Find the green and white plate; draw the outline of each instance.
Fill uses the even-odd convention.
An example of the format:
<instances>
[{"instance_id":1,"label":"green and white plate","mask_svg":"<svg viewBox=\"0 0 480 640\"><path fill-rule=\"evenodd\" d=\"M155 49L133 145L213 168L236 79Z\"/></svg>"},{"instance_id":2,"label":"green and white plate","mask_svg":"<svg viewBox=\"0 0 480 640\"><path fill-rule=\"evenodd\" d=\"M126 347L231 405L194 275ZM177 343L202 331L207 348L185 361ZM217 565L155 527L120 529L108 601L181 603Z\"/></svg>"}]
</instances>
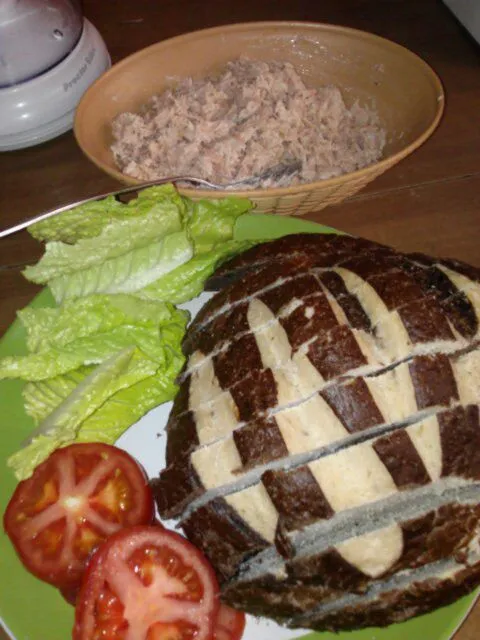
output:
<instances>
[{"instance_id":1,"label":"green and white plate","mask_svg":"<svg viewBox=\"0 0 480 640\"><path fill-rule=\"evenodd\" d=\"M0 617L6 630L17 640L66 640L71 637L73 610L53 588L37 580L23 568L3 530L0 533ZM380 629L373 628L336 634L295 632L263 620L249 619L244 640L285 640L302 637L313 640L449 640L464 620L474 604L478 594L474 593L432 613L415 618L407 622ZM126 449L143 463L148 473L156 475L163 464L165 438L161 434L170 408L168 404L157 408L132 427L120 438L118 445ZM0 450L3 461L16 450L33 427L31 419L24 413L21 392L23 383L9 380L0 382ZM296 232L335 232L331 229L298 219L275 216L247 215L240 219L236 232L237 238L273 238ZM25 335L20 323L15 321L0 342L0 356L26 353ZM0 510L2 514L17 482L3 462L0 466ZM30 304L37 307L53 304L49 291L45 290ZM193 314L201 306L206 294L188 305Z\"/></svg>"}]
</instances>

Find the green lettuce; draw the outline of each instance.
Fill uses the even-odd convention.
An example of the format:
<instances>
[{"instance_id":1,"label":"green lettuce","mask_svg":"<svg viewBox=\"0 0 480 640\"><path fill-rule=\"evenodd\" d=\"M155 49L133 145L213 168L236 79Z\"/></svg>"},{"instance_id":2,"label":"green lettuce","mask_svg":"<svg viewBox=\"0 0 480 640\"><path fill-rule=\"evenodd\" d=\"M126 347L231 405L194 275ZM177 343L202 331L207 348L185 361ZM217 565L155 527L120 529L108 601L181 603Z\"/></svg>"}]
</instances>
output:
<instances>
[{"instance_id":1,"label":"green lettuce","mask_svg":"<svg viewBox=\"0 0 480 640\"><path fill-rule=\"evenodd\" d=\"M31 416L34 422L37 426L72 393L76 388L95 368L93 365L89 367L81 367L76 370L63 375L51 378L43 381L31 382L26 383L22 393L24 401L24 407L27 415Z\"/></svg>"},{"instance_id":2,"label":"green lettuce","mask_svg":"<svg viewBox=\"0 0 480 640\"><path fill-rule=\"evenodd\" d=\"M56 412L50 417L48 425L52 430L48 433L40 433L32 438L31 442L11 456L6 463L12 468L19 481L29 477L37 465L43 461L57 448L76 442L104 442L111 445L125 431L151 409L174 398L177 388L172 383L157 376L152 376L109 396L108 400L95 409L95 403L74 405L72 398L76 398L78 390L85 392L85 386L76 385L65 400L57 406ZM32 405L38 401L34 398L35 392L30 388ZM98 377L93 377L89 380L96 385ZM111 375L111 371L103 370L107 375ZM104 394L113 388L113 384Z\"/></svg>"},{"instance_id":3,"label":"green lettuce","mask_svg":"<svg viewBox=\"0 0 480 640\"><path fill-rule=\"evenodd\" d=\"M184 313L179 313L172 305L153 301L143 301L132 295L92 295L87 297L65 303L58 307L48 308L34 308L28 307L18 312L18 316L26 331L27 346L30 352L42 352L54 347L63 347L75 340L100 333L104 334L123 325L150 328L156 328L163 324L180 319L184 321Z\"/></svg>"},{"instance_id":4,"label":"green lettuce","mask_svg":"<svg viewBox=\"0 0 480 640\"><path fill-rule=\"evenodd\" d=\"M79 429L76 440L85 442L98 441L112 444L132 425L136 423L146 413L157 406L173 399L179 388L174 384L172 376L165 374L151 376L117 393L88 417Z\"/></svg>"},{"instance_id":5,"label":"green lettuce","mask_svg":"<svg viewBox=\"0 0 480 640\"><path fill-rule=\"evenodd\" d=\"M205 281L215 270L224 259L229 257L252 246L251 241L226 241L207 252L195 256L187 262L146 287L136 292L137 297L145 300L160 301L169 301L175 304L183 303L197 296L202 292Z\"/></svg>"},{"instance_id":6,"label":"green lettuce","mask_svg":"<svg viewBox=\"0 0 480 640\"><path fill-rule=\"evenodd\" d=\"M100 407L91 406L92 411L83 421L76 432L75 441L89 442L94 441L113 443L130 426L136 422L147 412L157 406L172 399L178 389L169 370L162 375L158 373L133 383L133 376L130 380L132 384L112 394ZM69 374L45 381L26 384L23 393L26 413L33 418L35 424L39 425L71 395L78 388L80 384L94 369L85 367Z\"/></svg>"},{"instance_id":7,"label":"green lettuce","mask_svg":"<svg viewBox=\"0 0 480 640\"><path fill-rule=\"evenodd\" d=\"M129 204L123 206L124 215L113 221L109 220L95 237L82 237L72 244L60 241L51 241L46 244L44 255L37 264L26 268L23 273L27 279L39 284L46 284L54 278L104 264L108 260L125 256L134 250L156 243L171 233L182 231L186 206L178 195L174 198L166 197L172 190L168 187L156 187L141 192L135 201L135 205ZM59 234L58 228L63 215L53 219L57 224L57 234ZM63 220L63 225L68 224L68 220ZM48 225L49 220L40 224ZM95 225L98 228L98 220Z\"/></svg>"},{"instance_id":8,"label":"green lettuce","mask_svg":"<svg viewBox=\"0 0 480 640\"><path fill-rule=\"evenodd\" d=\"M107 260L103 263L87 269L83 269L54 278L48 283L56 301L61 302L67 299L76 298L94 293L127 293L134 292L151 283L189 260L193 254L192 246L184 230L170 234L161 240L150 245L132 250L128 254Z\"/></svg>"},{"instance_id":9,"label":"green lettuce","mask_svg":"<svg viewBox=\"0 0 480 640\"><path fill-rule=\"evenodd\" d=\"M188 317L186 313L167 303L152 303L158 308L158 318L153 321L134 324L124 317L122 322L114 327L112 321L107 329L98 319L102 306L106 311L115 304L111 296L97 296L92 304L88 298L79 303L53 309L46 313L42 309L21 315L21 319L28 317L27 328L27 344L37 347L30 354L23 356L9 356L0 360L0 378L18 378L29 381L43 380L61 375L86 365L99 364L125 347L134 346L144 355L144 367L152 373L157 367L166 367L172 352L169 344L159 338L167 329L172 324L177 332L178 343L183 335ZM77 334L71 331L62 332L69 316L72 320L72 329L79 326L76 310L77 304L80 308L96 304L95 329L88 332L89 320L82 324ZM44 323L46 315L50 320L50 336L42 335L48 327L43 324L43 329L33 321L36 315L40 315ZM179 343L175 347L179 351Z\"/></svg>"},{"instance_id":10,"label":"green lettuce","mask_svg":"<svg viewBox=\"0 0 480 640\"><path fill-rule=\"evenodd\" d=\"M143 358L139 357L134 347L120 351L97 367L78 384L52 412L48 414L29 437L29 443L23 448L8 459L8 465L13 468L18 479L22 479L29 476L40 461L39 456L43 459L51 453L55 448L69 444L75 440L79 427L97 408L102 406L110 397L122 389L130 387L147 376L143 362Z\"/></svg>"},{"instance_id":11,"label":"green lettuce","mask_svg":"<svg viewBox=\"0 0 480 640\"><path fill-rule=\"evenodd\" d=\"M57 303L97 293L136 293L141 291L140 297L151 300L158 290L158 300L167 300L176 303L190 299L200 291L202 272L208 278L218 263L251 245L234 240L234 229L237 218L251 209L251 203L245 199L231 198L195 201L180 197L171 184L140 191L137 199L123 205L110 199L73 210L32 226L35 236L48 240L44 255L37 264L26 268L23 273L27 279L37 283L48 284ZM102 203L107 211L105 222L102 228L100 213ZM173 298L169 298L167 292L171 281L175 285ZM189 274L195 275L195 281L188 281ZM185 289L182 293L178 288L183 281ZM92 215L89 229L88 214Z\"/></svg>"},{"instance_id":12,"label":"green lettuce","mask_svg":"<svg viewBox=\"0 0 480 640\"><path fill-rule=\"evenodd\" d=\"M12 456L8 461L19 480L28 477L36 466L56 448L77 441L99 441L112 443L132 424L153 407L174 397L177 389L174 382L184 363L181 344L189 314L169 304L139 300L128 296L99 296L85 298L57 308L24 310L21 314L27 333L27 344L34 349L27 356L7 357L0 360L0 377L17 377L29 381L24 390L25 409L37 425L30 443Z\"/></svg>"},{"instance_id":13,"label":"green lettuce","mask_svg":"<svg viewBox=\"0 0 480 640\"><path fill-rule=\"evenodd\" d=\"M100 234L107 223L123 218L124 205L112 196L108 197L100 201L94 201L74 208L56 216L30 226L29 231L34 238L40 241L57 241L72 244L81 239L92 238Z\"/></svg>"},{"instance_id":14,"label":"green lettuce","mask_svg":"<svg viewBox=\"0 0 480 640\"><path fill-rule=\"evenodd\" d=\"M177 392L176 379L184 363L181 345L189 318L187 313L174 307L200 294L205 281L222 261L251 246L250 242L235 240L234 233L236 220L251 208L250 201L232 198L194 202L179 195L171 184L140 191L137 198L124 205L112 197L83 205L32 226L29 230L35 238L46 242L45 253L38 263L25 269L24 276L33 281L48 285L57 303L53 308L25 308L18 314L26 332L27 355L6 357L0 360L0 378L18 378L26 382L23 393L26 413L33 418L36 427L28 442L7 461L19 478L24 478L56 448L78 441L98 441L113 443L128 428L154 407L173 398Z\"/></svg>"},{"instance_id":15,"label":"green lettuce","mask_svg":"<svg viewBox=\"0 0 480 640\"><path fill-rule=\"evenodd\" d=\"M251 204L247 199L232 198L194 201L188 201L187 215L189 219L188 227L193 244L195 255L202 254L213 250L223 243L233 240L233 229L238 217L251 209ZM230 246L233 251L234 241Z\"/></svg>"}]
</instances>

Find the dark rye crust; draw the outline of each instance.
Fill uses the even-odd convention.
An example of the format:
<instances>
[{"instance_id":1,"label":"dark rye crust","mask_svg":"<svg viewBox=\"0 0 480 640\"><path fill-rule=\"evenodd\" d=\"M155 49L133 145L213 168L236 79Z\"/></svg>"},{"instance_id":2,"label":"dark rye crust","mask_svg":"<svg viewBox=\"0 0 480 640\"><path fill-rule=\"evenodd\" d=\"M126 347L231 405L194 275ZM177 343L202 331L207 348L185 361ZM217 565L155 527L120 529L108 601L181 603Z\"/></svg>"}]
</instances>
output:
<instances>
[{"instance_id":1,"label":"dark rye crust","mask_svg":"<svg viewBox=\"0 0 480 640\"><path fill-rule=\"evenodd\" d=\"M363 605L346 607L342 610L341 617L342 629L347 630L369 627L381 627L390 624L402 622L414 616L426 613L451 603L472 591L480 583L480 562L462 571L452 579L443 580L436 578L416 581L409 589L395 590L384 592L381 597L371 602L367 608ZM333 614L329 616L313 616L309 619L294 619L289 621L289 625L293 627L301 626L314 629L320 628L333 631L338 629L338 615Z\"/></svg>"},{"instance_id":2,"label":"dark rye crust","mask_svg":"<svg viewBox=\"0 0 480 640\"><path fill-rule=\"evenodd\" d=\"M480 270L457 261L436 259L420 254L403 254L372 242L347 236L296 234L253 248L219 268L209 285L230 283L207 303L189 327L183 346L187 359L167 428L167 466L153 484L160 515L179 517L186 535L209 557L220 579L224 601L253 613L272 617L293 626L335 630L388 625L450 602L480 584L480 487L480 426L479 421L480 385L479 332ZM335 451L370 446L400 495L421 488L426 498L410 518L400 512L391 516L401 530L402 550L400 556L375 578L345 559L337 542L328 543L328 532L304 554L294 541L312 526L325 523L325 531L336 531L337 514L314 472L316 461L337 455ZM303 425L304 409L315 395L323 404L323 421L330 415L345 429L336 448L316 448L308 463L293 457L282 433L282 418L288 414L314 434L323 424ZM302 354L318 374L318 387L297 390L292 410L282 406L280 380L290 375L288 356L275 367L265 366L257 337L270 326L278 327L295 357ZM225 439L231 441L240 461L227 485L205 488L201 469L194 466L195 452L202 447L202 457ZM277 519L272 539L266 538L228 502L257 486L267 495ZM213 407L228 396L236 428L207 441L198 437L197 411ZM391 374L403 385L407 378L412 391L395 387L394 393L411 395L409 413L390 424L369 385L383 394ZM465 502L438 501L442 483L459 478L475 490ZM197 405L190 406L191 385L197 384L197 371L209 366L219 389L207 397L196 393ZM252 328L248 317L254 301L269 312L267 324ZM403 350L391 353L399 327L403 327ZM440 446L439 477L431 462ZM260 557L271 558L272 566L256 563ZM422 448L422 437L431 442L432 450ZM371 497L364 508L376 510ZM258 575L249 570L259 565ZM465 364L463 353L472 356ZM444 578L448 567L452 577Z\"/></svg>"},{"instance_id":3,"label":"dark rye crust","mask_svg":"<svg viewBox=\"0 0 480 640\"><path fill-rule=\"evenodd\" d=\"M258 615L264 615L266 601L272 617L285 621L301 616L320 603L328 606L347 593L368 598L369 582L364 575L346 562L333 548L314 559L315 563L298 561L287 566L288 575L280 580L268 576L247 582L238 581L226 584L223 589L223 596L226 601ZM390 571L379 578L378 583L387 582L390 577L401 571L409 570L413 583L419 567L425 569L449 556L461 558L465 541L470 539L477 519L480 515L480 508L461 505L447 505L420 518L404 523L402 527L405 549L403 556ZM348 620L342 620L344 609L338 614L328 616L329 622L325 625L319 623L320 615L314 616L311 621L303 619L298 626L336 630L372 626L384 626L411 617L411 612L402 618L399 611L391 611L382 605L384 593L368 607L354 607L355 615ZM457 584L464 583L464 593L469 592L470 568L455 580ZM370 608L374 611L378 608L383 611L383 621L376 616L374 624L369 614ZM415 589L422 583L414 585L413 594L407 590L405 597L414 607L415 599ZM478 583L480 562L476 562L474 587ZM444 581L443 590L448 591L449 581ZM441 581L436 581L437 588L442 589ZM419 612L428 611L428 606ZM431 587L434 581L429 579ZM449 596L445 592L443 598ZM423 602L416 605L422 607Z\"/></svg>"}]
</instances>

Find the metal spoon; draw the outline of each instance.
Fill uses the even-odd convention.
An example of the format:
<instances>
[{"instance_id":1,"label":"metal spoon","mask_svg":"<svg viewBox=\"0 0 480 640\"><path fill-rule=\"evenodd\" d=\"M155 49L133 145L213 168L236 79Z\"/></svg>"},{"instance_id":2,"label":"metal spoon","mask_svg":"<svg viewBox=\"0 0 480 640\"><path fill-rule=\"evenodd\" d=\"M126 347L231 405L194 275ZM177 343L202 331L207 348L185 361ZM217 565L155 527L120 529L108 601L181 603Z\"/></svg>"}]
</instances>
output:
<instances>
[{"instance_id":1,"label":"metal spoon","mask_svg":"<svg viewBox=\"0 0 480 640\"><path fill-rule=\"evenodd\" d=\"M301 160L289 160L269 168L260 174L224 184L214 183L204 179L192 176L171 176L147 182L134 186L88 198L47 211L32 218L26 219L15 225L0 231L0 238L13 234L32 225L77 207L112 196L119 199L124 195L141 191L149 187L161 185L167 183L188 183L198 186L203 186L213 190L222 191L239 188L257 188L262 182L270 180L279 186L283 186L301 169Z\"/></svg>"}]
</instances>

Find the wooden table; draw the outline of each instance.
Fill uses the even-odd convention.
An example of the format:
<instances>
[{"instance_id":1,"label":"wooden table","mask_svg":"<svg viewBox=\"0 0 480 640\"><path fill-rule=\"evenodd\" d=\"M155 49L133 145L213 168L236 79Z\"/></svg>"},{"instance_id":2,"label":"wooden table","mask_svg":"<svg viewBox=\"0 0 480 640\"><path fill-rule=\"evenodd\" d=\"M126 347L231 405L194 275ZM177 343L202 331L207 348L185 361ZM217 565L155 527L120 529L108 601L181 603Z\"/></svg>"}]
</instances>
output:
<instances>
[{"instance_id":1,"label":"wooden table","mask_svg":"<svg viewBox=\"0 0 480 640\"><path fill-rule=\"evenodd\" d=\"M310 219L406 250L416 250L459 258L480 266L480 49L441 3L433 0L342 0L243 0L235 3L222 0L122 0L111 1L83 0L85 14L102 33L114 62L137 50L164 38L201 28L228 23L270 19L307 20L337 23L372 31L407 46L428 61L442 78L447 94L446 112L439 129L423 147L350 200L321 212L308 215ZM104 175L83 157L70 132L52 141L26 150L0 154L0 226L4 227L43 210L119 187L118 183ZM0 241L0 336L14 319L16 310L27 304L37 290L23 279L20 272L24 265L35 261L42 250L25 232ZM480 603L456 636L456 640L477 640L480 636Z\"/></svg>"}]
</instances>

